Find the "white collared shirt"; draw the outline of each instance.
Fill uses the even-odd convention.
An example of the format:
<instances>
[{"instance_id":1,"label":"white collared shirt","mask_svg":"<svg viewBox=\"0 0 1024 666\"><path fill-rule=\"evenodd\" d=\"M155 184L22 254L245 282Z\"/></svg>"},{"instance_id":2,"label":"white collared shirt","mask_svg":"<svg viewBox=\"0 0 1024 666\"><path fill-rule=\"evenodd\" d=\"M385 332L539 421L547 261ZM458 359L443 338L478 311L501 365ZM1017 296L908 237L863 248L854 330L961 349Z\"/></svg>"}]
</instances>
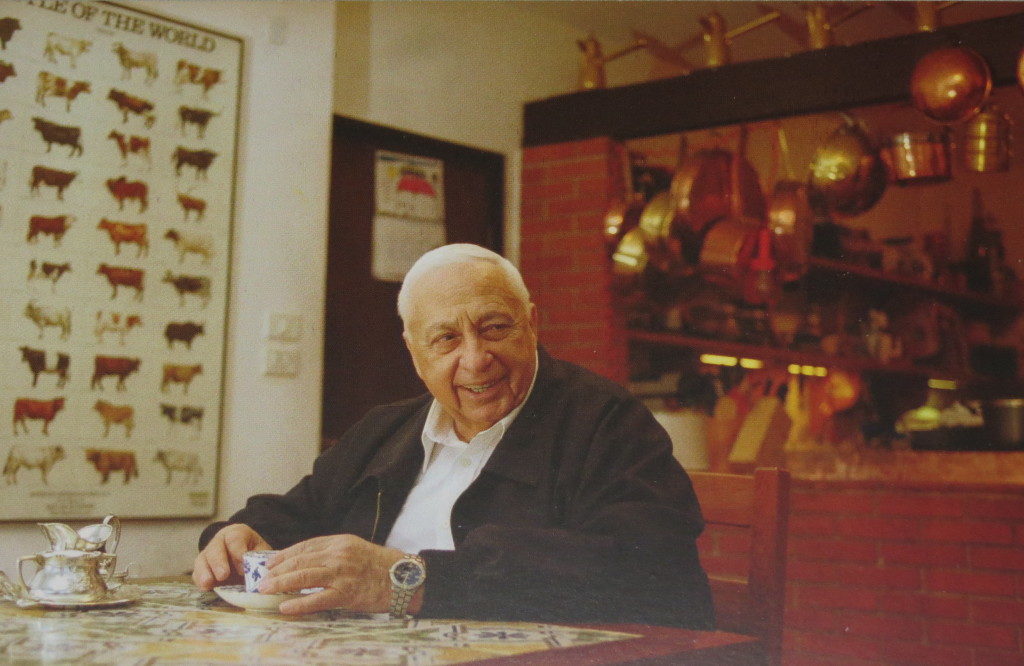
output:
<instances>
[{"instance_id":1,"label":"white collared shirt","mask_svg":"<svg viewBox=\"0 0 1024 666\"><path fill-rule=\"evenodd\" d=\"M425 422L421 438L425 453L423 467L386 541L386 545L410 553L418 553L423 550L454 550L454 542L451 527L451 515L454 504L476 478L531 394L540 362L537 358L533 380L525 398L516 408L488 429L477 434L468 443L461 441L455 432L453 422L436 399L432 403Z\"/></svg>"}]
</instances>

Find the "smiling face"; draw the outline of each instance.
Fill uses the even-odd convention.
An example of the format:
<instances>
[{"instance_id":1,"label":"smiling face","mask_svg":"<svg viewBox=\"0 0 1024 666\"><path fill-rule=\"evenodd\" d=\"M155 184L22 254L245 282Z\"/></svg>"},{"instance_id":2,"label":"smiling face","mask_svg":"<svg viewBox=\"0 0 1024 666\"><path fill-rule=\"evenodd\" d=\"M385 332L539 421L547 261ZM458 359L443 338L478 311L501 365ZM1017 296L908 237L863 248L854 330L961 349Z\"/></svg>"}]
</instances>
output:
<instances>
[{"instance_id":1,"label":"smiling face","mask_svg":"<svg viewBox=\"0 0 1024 666\"><path fill-rule=\"evenodd\" d=\"M537 311L533 303L522 303L516 296L499 267L483 261L442 266L429 271L413 286L403 336L418 374L434 397L453 420L456 433L465 441L493 425L519 405L525 398L535 373L537 338Z\"/></svg>"}]
</instances>

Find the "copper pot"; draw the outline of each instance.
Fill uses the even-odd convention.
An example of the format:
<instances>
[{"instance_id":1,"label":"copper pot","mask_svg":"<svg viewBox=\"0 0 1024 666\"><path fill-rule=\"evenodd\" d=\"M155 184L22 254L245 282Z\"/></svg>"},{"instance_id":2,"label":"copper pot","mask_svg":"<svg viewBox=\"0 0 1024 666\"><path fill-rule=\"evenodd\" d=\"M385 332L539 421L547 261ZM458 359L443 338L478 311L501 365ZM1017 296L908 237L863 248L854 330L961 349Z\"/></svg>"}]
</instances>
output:
<instances>
[{"instance_id":1,"label":"copper pot","mask_svg":"<svg viewBox=\"0 0 1024 666\"><path fill-rule=\"evenodd\" d=\"M713 222L706 231L701 247L699 260L704 278L710 282L722 284L732 287L738 286L743 272L751 257L755 246L758 222L751 218L743 217L725 216Z\"/></svg>"},{"instance_id":2,"label":"copper pot","mask_svg":"<svg viewBox=\"0 0 1024 666\"><path fill-rule=\"evenodd\" d=\"M911 77L910 87L914 106L928 117L941 123L955 123L968 119L978 112L991 93L992 77L988 64L977 52L965 47L949 47L935 50L922 57L916 64Z\"/></svg>"},{"instance_id":3,"label":"copper pot","mask_svg":"<svg viewBox=\"0 0 1024 666\"><path fill-rule=\"evenodd\" d=\"M811 163L808 184L812 204L817 208L843 216L855 216L868 210L879 200L886 187L886 169L871 139L858 121L844 113L844 124L833 132L817 149Z\"/></svg>"},{"instance_id":4,"label":"copper pot","mask_svg":"<svg viewBox=\"0 0 1024 666\"><path fill-rule=\"evenodd\" d=\"M732 212L732 165L734 153L721 148L713 148L699 151L685 160L674 176L670 192L676 207L676 224L699 236L717 219ZM742 214L752 217L763 217L765 212L765 202L756 171L743 155L741 147L737 152L739 163L736 171Z\"/></svg>"},{"instance_id":5,"label":"copper pot","mask_svg":"<svg viewBox=\"0 0 1024 666\"><path fill-rule=\"evenodd\" d=\"M966 167L972 171L982 173L1006 171L1010 168L1012 128L1010 118L995 105L987 105L984 109L971 119L965 127L962 155Z\"/></svg>"},{"instance_id":6,"label":"copper pot","mask_svg":"<svg viewBox=\"0 0 1024 666\"><path fill-rule=\"evenodd\" d=\"M798 181L794 176L790 161L789 152L784 130L780 125L777 132L777 161L782 164L785 177L776 181L772 192L768 197L768 222L774 236L779 264L779 277L785 283L799 278L804 274L810 247L813 225L813 212L810 205L806 183Z\"/></svg>"},{"instance_id":7,"label":"copper pot","mask_svg":"<svg viewBox=\"0 0 1024 666\"><path fill-rule=\"evenodd\" d=\"M757 217L746 215L743 210L745 199L743 194L744 180L741 172L746 161L742 156L746 142L746 126L740 128L739 148L732 157L730 167L730 213L718 219L705 229L699 256L699 264L706 280L720 283L731 288L740 286L756 241L756 235L763 219L763 213ZM757 183L758 193L761 187Z\"/></svg>"},{"instance_id":8,"label":"copper pot","mask_svg":"<svg viewBox=\"0 0 1024 666\"><path fill-rule=\"evenodd\" d=\"M950 140L948 131L936 132L905 132L893 135L884 142L880 154L888 169L890 181L902 185L917 183L932 183L948 180L951 176L951 153Z\"/></svg>"}]
</instances>

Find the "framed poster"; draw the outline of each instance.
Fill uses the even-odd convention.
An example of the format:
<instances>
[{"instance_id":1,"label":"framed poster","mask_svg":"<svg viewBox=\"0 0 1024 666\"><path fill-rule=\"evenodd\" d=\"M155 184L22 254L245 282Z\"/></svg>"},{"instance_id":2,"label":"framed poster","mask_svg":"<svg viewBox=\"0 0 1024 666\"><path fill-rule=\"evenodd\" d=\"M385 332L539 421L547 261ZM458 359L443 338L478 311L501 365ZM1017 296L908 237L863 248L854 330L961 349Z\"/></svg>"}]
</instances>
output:
<instances>
[{"instance_id":1,"label":"framed poster","mask_svg":"<svg viewBox=\"0 0 1024 666\"><path fill-rule=\"evenodd\" d=\"M0 411L10 425L0 429L0 520L81 518L114 513L121 517L208 517L214 513L220 433L243 43L239 38L113 3L55 0L0 0Z\"/></svg>"}]
</instances>

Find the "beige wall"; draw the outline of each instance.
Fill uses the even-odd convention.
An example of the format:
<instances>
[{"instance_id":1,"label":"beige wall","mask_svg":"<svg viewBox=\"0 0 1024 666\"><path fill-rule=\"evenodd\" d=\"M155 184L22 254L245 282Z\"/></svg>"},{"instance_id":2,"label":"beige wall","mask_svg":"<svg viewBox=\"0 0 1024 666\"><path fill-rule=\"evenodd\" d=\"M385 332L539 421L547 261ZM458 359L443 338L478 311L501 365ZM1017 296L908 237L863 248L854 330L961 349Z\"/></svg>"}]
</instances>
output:
<instances>
[{"instance_id":1,"label":"beige wall","mask_svg":"<svg viewBox=\"0 0 1024 666\"><path fill-rule=\"evenodd\" d=\"M518 257L520 148L522 132L522 109L524 102L574 90L577 72L576 30L523 9L520 2L398 2L344 2L337 5L336 85L333 104L336 113L505 154L506 160L506 253L515 261Z\"/></svg>"},{"instance_id":2,"label":"beige wall","mask_svg":"<svg viewBox=\"0 0 1024 666\"><path fill-rule=\"evenodd\" d=\"M319 442L323 296L332 81L330 65L334 41L334 5L330 3L149 0L132 5L245 38L245 89L243 94L238 182L227 349L225 406L218 506L223 516L238 508L250 494L259 491L284 491L309 470ZM164 521L126 521L119 551L137 574L153 575L183 572L192 566L198 533L207 521L168 520ZM270 311L297 312L305 319L299 374L295 379L272 379L262 375L264 317ZM42 550L46 541L33 523L0 525L0 569L9 573L17 556Z\"/></svg>"}]
</instances>

